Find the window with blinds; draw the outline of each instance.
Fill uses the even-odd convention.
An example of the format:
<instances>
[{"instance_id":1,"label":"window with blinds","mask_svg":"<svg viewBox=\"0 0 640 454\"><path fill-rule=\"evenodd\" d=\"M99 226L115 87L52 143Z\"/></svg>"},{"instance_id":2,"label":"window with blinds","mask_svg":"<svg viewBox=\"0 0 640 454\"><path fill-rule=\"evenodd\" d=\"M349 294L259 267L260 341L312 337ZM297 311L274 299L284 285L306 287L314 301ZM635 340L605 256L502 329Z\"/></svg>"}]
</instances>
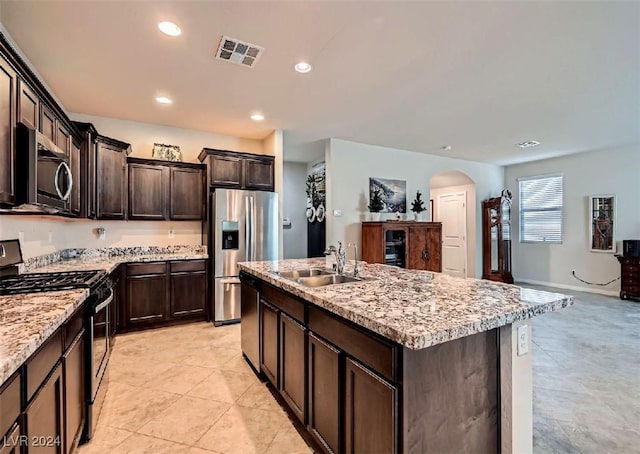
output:
<instances>
[{"instance_id":1,"label":"window with blinds","mask_svg":"<svg viewBox=\"0 0 640 454\"><path fill-rule=\"evenodd\" d=\"M563 175L556 175L519 178L519 198L520 242L545 243L562 243L563 195Z\"/></svg>"}]
</instances>

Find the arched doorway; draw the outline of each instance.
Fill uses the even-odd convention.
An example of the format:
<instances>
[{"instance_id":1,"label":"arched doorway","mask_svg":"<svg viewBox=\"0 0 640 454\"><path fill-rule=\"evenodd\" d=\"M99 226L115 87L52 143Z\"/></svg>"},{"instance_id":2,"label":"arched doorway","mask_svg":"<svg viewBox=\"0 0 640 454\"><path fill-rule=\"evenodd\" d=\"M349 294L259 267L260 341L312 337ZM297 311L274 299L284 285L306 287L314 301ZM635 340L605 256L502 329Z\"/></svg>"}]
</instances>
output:
<instances>
[{"instance_id":1,"label":"arched doorway","mask_svg":"<svg viewBox=\"0 0 640 454\"><path fill-rule=\"evenodd\" d=\"M433 221L442 222L442 272L453 276L462 277L475 277L476 231L476 186L474 181L467 175L459 171L451 170L437 173L430 178L430 199Z\"/></svg>"}]
</instances>

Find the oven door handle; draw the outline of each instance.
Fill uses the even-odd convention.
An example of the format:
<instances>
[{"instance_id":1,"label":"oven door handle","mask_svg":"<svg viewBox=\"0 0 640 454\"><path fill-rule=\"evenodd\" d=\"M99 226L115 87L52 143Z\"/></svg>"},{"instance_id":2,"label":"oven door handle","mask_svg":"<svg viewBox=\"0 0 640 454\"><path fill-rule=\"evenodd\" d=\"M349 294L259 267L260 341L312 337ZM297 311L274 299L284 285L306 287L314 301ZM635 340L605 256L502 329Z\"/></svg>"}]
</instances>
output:
<instances>
[{"instance_id":1,"label":"oven door handle","mask_svg":"<svg viewBox=\"0 0 640 454\"><path fill-rule=\"evenodd\" d=\"M114 294L113 289L110 289L110 296L105 300L101 303L95 307L95 313L99 312L109 305L112 301L114 297Z\"/></svg>"}]
</instances>

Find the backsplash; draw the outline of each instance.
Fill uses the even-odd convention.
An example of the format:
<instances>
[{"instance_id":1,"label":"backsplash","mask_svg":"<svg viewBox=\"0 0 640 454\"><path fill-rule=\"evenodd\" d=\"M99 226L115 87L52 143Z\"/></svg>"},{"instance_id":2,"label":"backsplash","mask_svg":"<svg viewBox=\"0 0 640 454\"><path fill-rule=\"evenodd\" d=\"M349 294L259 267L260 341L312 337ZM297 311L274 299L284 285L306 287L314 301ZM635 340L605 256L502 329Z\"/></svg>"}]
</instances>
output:
<instances>
[{"instance_id":1,"label":"backsplash","mask_svg":"<svg viewBox=\"0 0 640 454\"><path fill-rule=\"evenodd\" d=\"M21 273L29 272L34 269L44 267L68 258L100 258L98 257L113 258L135 255L179 254L193 254L195 255L207 253L207 247L203 245L175 245L171 246L121 247L97 248L71 248L25 259L23 264L19 268Z\"/></svg>"}]
</instances>

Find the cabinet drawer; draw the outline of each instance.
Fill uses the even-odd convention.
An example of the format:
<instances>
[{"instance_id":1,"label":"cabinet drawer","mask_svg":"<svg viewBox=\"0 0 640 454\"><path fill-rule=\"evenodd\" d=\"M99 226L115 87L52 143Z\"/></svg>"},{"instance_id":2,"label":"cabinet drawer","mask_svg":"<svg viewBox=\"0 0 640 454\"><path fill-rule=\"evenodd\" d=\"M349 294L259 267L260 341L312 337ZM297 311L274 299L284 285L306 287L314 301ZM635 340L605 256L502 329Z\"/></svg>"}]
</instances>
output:
<instances>
[{"instance_id":1,"label":"cabinet drawer","mask_svg":"<svg viewBox=\"0 0 640 454\"><path fill-rule=\"evenodd\" d=\"M308 310L308 328L329 341L386 377L395 380L396 372L394 366L396 351L396 347L359 330L345 323L317 308L310 306Z\"/></svg>"},{"instance_id":2,"label":"cabinet drawer","mask_svg":"<svg viewBox=\"0 0 640 454\"><path fill-rule=\"evenodd\" d=\"M260 292L262 297L270 303L300 322L304 324L304 303L281 291L269 285L262 285Z\"/></svg>"},{"instance_id":3,"label":"cabinet drawer","mask_svg":"<svg viewBox=\"0 0 640 454\"><path fill-rule=\"evenodd\" d=\"M640 265L623 265L622 267L622 271L625 273L636 273L640 272Z\"/></svg>"},{"instance_id":4,"label":"cabinet drawer","mask_svg":"<svg viewBox=\"0 0 640 454\"><path fill-rule=\"evenodd\" d=\"M6 434L10 427L14 424L20 413L20 377L19 373L15 373L0 390L0 436Z\"/></svg>"},{"instance_id":5,"label":"cabinet drawer","mask_svg":"<svg viewBox=\"0 0 640 454\"><path fill-rule=\"evenodd\" d=\"M27 401L31 400L37 390L62 356L62 330L58 330L27 362L26 368L27 390Z\"/></svg>"},{"instance_id":6,"label":"cabinet drawer","mask_svg":"<svg viewBox=\"0 0 640 454\"><path fill-rule=\"evenodd\" d=\"M628 284L624 282L622 282L621 289L622 290L628 293L633 294L640 294L640 283L636 283L633 285Z\"/></svg>"},{"instance_id":7,"label":"cabinet drawer","mask_svg":"<svg viewBox=\"0 0 640 454\"><path fill-rule=\"evenodd\" d=\"M150 262L152 263L128 264L127 267L127 275L130 276L142 275L159 274L166 274L166 262Z\"/></svg>"},{"instance_id":8,"label":"cabinet drawer","mask_svg":"<svg viewBox=\"0 0 640 454\"><path fill-rule=\"evenodd\" d=\"M171 273L181 272L198 271L206 271L206 260L189 260L187 261L178 261L170 263L170 267Z\"/></svg>"},{"instance_id":9,"label":"cabinet drawer","mask_svg":"<svg viewBox=\"0 0 640 454\"><path fill-rule=\"evenodd\" d=\"M71 318L67 322L64 327L65 336L64 337L64 351L66 351L73 342L77 335L82 331L84 322L84 306L83 306L73 314Z\"/></svg>"}]
</instances>

